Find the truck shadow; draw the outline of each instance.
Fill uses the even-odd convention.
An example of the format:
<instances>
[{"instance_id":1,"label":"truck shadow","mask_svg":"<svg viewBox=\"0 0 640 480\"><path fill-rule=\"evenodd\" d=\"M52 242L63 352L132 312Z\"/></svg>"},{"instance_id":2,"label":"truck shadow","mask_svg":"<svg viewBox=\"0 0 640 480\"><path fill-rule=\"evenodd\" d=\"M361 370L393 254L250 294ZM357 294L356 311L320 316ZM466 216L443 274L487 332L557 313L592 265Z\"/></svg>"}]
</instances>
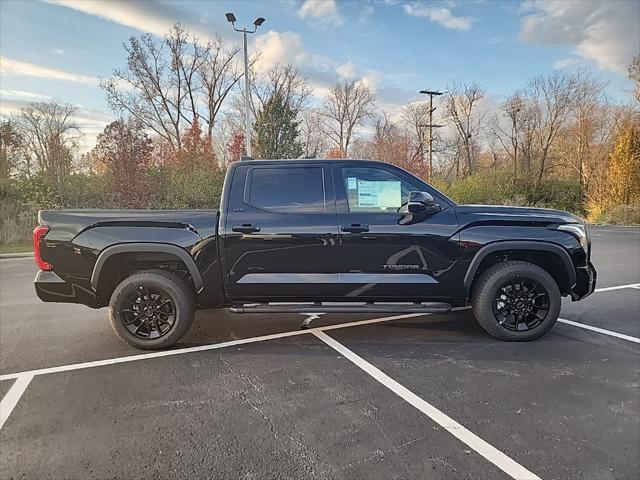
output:
<instances>
[{"instance_id":1,"label":"truck shadow","mask_svg":"<svg viewBox=\"0 0 640 480\"><path fill-rule=\"evenodd\" d=\"M190 331L175 348L181 348L281 333L299 330L305 316L300 314L253 314L233 315L224 310L204 310L198 312ZM466 342L488 341L489 335L476 324L470 310L441 314L436 314L369 324L333 329L327 333L334 334L355 331L370 335L373 342L383 331L385 336L411 337L416 336L428 338L433 341ZM327 314L311 322L311 328L330 326L382 317L369 314Z\"/></svg>"}]
</instances>

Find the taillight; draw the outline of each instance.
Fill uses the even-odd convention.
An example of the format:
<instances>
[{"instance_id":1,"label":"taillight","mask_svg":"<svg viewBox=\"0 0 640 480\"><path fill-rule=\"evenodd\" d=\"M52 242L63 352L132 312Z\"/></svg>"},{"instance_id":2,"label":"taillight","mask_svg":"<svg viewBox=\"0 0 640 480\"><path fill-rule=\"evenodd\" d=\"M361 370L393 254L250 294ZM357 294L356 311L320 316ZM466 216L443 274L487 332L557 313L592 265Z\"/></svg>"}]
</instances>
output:
<instances>
[{"instance_id":1,"label":"taillight","mask_svg":"<svg viewBox=\"0 0 640 480\"><path fill-rule=\"evenodd\" d=\"M33 242L34 255L35 261L37 265L40 270L49 271L53 269L52 265L42 260L41 253L41 241L50 230L48 226L38 226L34 229L32 238Z\"/></svg>"}]
</instances>

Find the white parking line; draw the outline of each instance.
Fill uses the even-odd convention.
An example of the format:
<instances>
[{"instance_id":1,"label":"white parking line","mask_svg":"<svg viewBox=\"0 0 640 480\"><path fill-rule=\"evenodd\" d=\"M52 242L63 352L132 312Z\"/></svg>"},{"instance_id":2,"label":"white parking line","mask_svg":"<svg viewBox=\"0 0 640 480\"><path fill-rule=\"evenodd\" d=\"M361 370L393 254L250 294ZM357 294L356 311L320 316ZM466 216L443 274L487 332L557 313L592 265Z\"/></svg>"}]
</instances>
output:
<instances>
[{"instance_id":1,"label":"white parking line","mask_svg":"<svg viewBox=\"0 0 640 480\"><path fill-rule=\"evenodd\" d=\"M291 331L212 344L198 346L129 356L73 364L0 375L0 381L19 378L25 376L35 376L103 366L121 363L199 352L264 341L306 334L318 330L330 330L377 323L429 315L422 313L405 314L351 322L302 330Z\"/></svg>"},{"instance_id":2,"label":"white parking line","mask_svg":"<svg viewBox=\"0 0 640 480\"><path fill-rule=\"evenodd\" d=\"M574 326L580 328L592 331L614 337L630 341L636 343L640 343L640 338L639 338L624 334L589 325L569 320L568 319L558 318L558 322L563 323Z\"/></svg>"},{"instance_id":3,"label":"white parking line","mask_svg":"<svg viewBox=\"0 0 640 480\"><path fill-rule=\"evenodd\" d=\"M629 284L617 286L607 287L594 289L594 293L596 293L623 289L630 288L640 288L640 283L637 283L633 284Z\"/></svg>"},{"instance_id":4,"label":"white parking line","mask_svg":"<svg viewBox=\"0 0 640 480\"><path fill-rule=\"evenodd\" d=\"M373 378L423 413L450 433L513 478L520 480L530 479L535 480L540 480L539 477L482 439L429 403L396 381L352 351L319 329L311 333L349 360Z\"/></svg>"},{"instance_id":5,"label":"white parking line","mask_svg":"<svg viewBox=\"0 0 640 480\"><path fill-rule=\"evenodd\" d=\"M5 395L0 402L0 429L1 429L10 415L28 386L34 375L23 375L17 379Z\"/></svg>"}]
</instances>

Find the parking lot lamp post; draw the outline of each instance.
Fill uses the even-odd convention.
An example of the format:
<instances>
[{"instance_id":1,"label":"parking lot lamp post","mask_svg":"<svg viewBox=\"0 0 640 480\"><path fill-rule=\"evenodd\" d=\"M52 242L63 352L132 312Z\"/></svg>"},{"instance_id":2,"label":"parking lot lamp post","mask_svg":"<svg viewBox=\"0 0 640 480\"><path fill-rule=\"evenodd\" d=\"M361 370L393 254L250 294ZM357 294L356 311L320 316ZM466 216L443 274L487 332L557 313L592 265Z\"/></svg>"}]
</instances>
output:
<instances>
[{"instance_id":1,"label":"parking lot lamp post","mask_svg":"<svg viewBox=\"0 0 640 480\"><path fill-rule=\"evenodd\" d=\"M240 29L235 27L236 18L233 13L226 13L226 18L229 23L231 23L235 31L243 33L244 68L245 86L245 139L247 156L252 157L251 134L250 105L250 84L248 59L247 36L248 33L255 33L258 27L259 27L264 23L265 19L261 17L256 18L253 23L253 30L249 30L245 28Z\"/></svg>"}]
</instances>

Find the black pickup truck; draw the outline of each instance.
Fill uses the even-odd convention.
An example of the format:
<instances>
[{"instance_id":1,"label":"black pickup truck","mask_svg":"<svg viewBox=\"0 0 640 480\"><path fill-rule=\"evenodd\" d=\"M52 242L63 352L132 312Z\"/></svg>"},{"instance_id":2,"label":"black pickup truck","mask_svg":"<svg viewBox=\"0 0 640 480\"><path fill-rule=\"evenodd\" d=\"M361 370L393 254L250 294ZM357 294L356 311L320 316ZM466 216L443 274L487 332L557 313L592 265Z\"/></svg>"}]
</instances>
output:
<instances>
[{"instance_id":1,"label":"black pickup truck","mask_svg":"<svg viewBox=\"0 0 640 480\"><path fill-rule=\"evenodd\" d=\"M445 312L456 306L472 305L475 318L488 333L503 340L531 340L544 334L555 324L564 295L578 301L594 292L596 273L590 261L590 241L585 221L569 213L546 209L468 205L459 205L420 179L393 165L363 160L251 160L234 163L227 171L220 210L162 211L140 210L77 210L41 211L33 237L35 258L40 270L35 279L35 290L42 301L82 303L95 309L109 305L109 318L114 331L127 343L146 350L171 346L188 331L196 309L228 307L232 313L303 312Z\"/></svg>"}]
</instances>

